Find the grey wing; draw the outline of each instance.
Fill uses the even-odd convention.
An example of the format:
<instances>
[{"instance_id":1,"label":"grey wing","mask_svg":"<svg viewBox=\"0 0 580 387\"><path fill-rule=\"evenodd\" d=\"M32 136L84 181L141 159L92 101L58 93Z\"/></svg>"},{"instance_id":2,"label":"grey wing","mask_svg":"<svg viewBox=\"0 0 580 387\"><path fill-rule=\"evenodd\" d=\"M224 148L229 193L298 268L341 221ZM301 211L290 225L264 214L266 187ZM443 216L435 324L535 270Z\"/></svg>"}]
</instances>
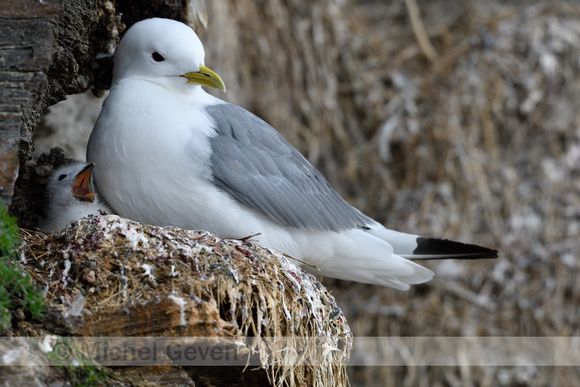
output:
<instances>
[{"instance_id":1,"label":"grey wing","mask_svg":"<svg viewBox=\"0 0 580 387\"><path fill-rule=\"evenodd\" d=\"M211 160L214 183L221 189L242 203L285 225L302 229L330 231L340 231L364 226L373 221L350 205L334 190L320 172L315 168L270 125L251 113L237 106L230 104L221 104L208 107L207 112L213 118L218 135L211 139L212 152Z\"/></svg>"}]
</instances>

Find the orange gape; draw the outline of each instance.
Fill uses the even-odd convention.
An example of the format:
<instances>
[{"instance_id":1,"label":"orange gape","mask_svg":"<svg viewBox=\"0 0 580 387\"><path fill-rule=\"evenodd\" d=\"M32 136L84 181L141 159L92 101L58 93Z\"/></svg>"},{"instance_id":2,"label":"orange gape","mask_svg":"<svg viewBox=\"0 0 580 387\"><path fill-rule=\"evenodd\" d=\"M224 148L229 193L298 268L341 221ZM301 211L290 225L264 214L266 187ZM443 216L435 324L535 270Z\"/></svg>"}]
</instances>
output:
<instances>
[{"instance_id":1,"label":"orange gape","mask_svg":"<svg viewBox=\"0 0 580 387\"><path fill-rule=\"evenodd\" d=\"M88 167L83 172L76 176L73 187L73 195L81 200L90 201L94 201L97 194L93 191L91 180L91 173L93 166Z\"/></svg>"}]
</instances>

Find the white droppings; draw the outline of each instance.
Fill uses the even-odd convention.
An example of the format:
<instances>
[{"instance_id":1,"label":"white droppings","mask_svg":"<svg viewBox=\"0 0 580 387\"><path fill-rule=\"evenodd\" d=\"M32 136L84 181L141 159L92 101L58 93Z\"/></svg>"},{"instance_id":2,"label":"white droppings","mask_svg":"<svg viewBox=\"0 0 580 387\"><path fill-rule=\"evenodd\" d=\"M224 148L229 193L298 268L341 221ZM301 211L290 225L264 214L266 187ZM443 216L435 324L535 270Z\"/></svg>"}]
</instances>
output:
<instances>
[{"instance_id":1,"label":"white droppings","mask_svg":"<svg viewBox=\"0 0 580 387\"><path fill-rule=\"evenodd\" d=\"M282 299L282 306L284 313L286 316L286 320L291 323L290 328L293 332L292 316L286 304L285 295L284 297L285 291L284 284L280 281L278 281L278 285L281 289L280 292Z\"/></svg>"},{"instance_id":2,"label":"white droppings","mask_svg":"<svg viewBox=\"0 0 580 387\"><path fill-rule=\"evenodd\" d=\"M146 248L150 248L149 244L148 239L143 233L136 231L128 219L121 218L115 223L117 231L125 236L129 242L132 249L135 250L139 247Z\"/></svg>"},{"instance_id":3,"label":"white droppings","mask_svg":"<svg viewBox=\"0 0 580 387\"><path fill-rule=\"evenodd\" d=\"M185 313L186 301L181 297L176 296L172 294L167 297L172 300L177 304L180 306L180 326L187 326L187 322L185 317Z\"/></svg>"},{"instance_id":4,"label":"white droppings","mask_svg":"<svg viewBox=\"0 0 580 387\"><path fill-rule=\"evenodd\" d=\"M211 247L199 245L195 245L195 246L189 248L185 247L184 250L185 255L190 256L197 256L203 254L210 254L214 252L214 249Z\"/></svg>"},{"instance_id":5,"label":"white droppings","mask_svg":"<svg viewBox=\"0 0 580 387\"><path fill-rule=\"evenodd\" d=\"M68 259L64 261L64 266L63 277L67 277L71 267L71 263Z\"/></svg>"},{"instance_id":6,"label":"white droppings","mask_svg":"<svg viewBox=\"0 0 580 387\"><path fill-rule=\"evenodd\" d=\"M235 267L233 266L232 265L229 269L229 270L233 277L237 285L238 283L239 285L239 274Z\"/></svg>"},{"instance_id":7,"label":"white droppings","mask_svg":"<svg viewBox=\"0 0 580 387\"><path fill-rule=\"evenodd\" d=\"M156 266L144 263L140 265L145 271L143 274L143 276L149 276L150 281L151 280L155 280L155 278L152 273L154 271L155 267Z\"/></svg>"}]
</instances>

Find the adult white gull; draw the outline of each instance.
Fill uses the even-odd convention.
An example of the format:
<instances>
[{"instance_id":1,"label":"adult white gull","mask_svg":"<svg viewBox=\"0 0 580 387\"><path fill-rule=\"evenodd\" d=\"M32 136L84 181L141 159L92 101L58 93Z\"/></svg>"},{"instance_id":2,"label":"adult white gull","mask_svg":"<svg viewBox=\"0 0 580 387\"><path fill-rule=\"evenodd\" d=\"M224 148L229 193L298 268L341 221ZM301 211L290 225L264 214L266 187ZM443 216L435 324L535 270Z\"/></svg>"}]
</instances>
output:
<instances>
[{"instance_id":1,"label":"adult white gull","mask_svg":"<svg viewBox=\"0 0 580 387\"><path fill-rule=\"evenodd\" d=\"M453 258L489 258L497 256L497 251L478 246L402 233L387 229L343 200L320 173L270 125L248 111L207 94L200 86L207 86L226 91L222 79L204 65L205 51L195 32L185 24L171 20L155 18L138 22L130 28L120 42L116 55L112 86L89 140L86 160L95 164L94 175L99 192L118 214L144 223L210 231L222 237L241 238L257 234L254 239L260 244L277 249L316 267L314 273L337 278L392 287L405 290L411 285L430 280L434 273L408 259Z\"/></svg>"}]
</instances>

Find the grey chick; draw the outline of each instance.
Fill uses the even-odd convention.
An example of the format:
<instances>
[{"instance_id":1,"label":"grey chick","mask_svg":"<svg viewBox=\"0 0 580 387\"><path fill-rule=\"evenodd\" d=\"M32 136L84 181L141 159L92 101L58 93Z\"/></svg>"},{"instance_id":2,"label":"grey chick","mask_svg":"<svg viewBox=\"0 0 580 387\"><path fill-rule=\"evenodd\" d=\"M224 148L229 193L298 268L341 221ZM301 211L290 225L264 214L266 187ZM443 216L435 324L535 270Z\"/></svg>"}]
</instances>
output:
<instances>
[{"instance_id":1,"label":"grey chick","mask_svg":"<svg viewBox=\"0 0 580 387\"><path fill-rule=\"evenodd\" d=\"M94 189L92 174L94 163L90 163L75 161L61 167L53 172L46 187L47 201L46 215L40 227L44 232L57 232L61 230L69 223L75 220L79 220L84 217L91 214L97 215L103 213L114 214L111 208L106 205L103 201L99 199Z\"/></svg>"}]
</instances>

